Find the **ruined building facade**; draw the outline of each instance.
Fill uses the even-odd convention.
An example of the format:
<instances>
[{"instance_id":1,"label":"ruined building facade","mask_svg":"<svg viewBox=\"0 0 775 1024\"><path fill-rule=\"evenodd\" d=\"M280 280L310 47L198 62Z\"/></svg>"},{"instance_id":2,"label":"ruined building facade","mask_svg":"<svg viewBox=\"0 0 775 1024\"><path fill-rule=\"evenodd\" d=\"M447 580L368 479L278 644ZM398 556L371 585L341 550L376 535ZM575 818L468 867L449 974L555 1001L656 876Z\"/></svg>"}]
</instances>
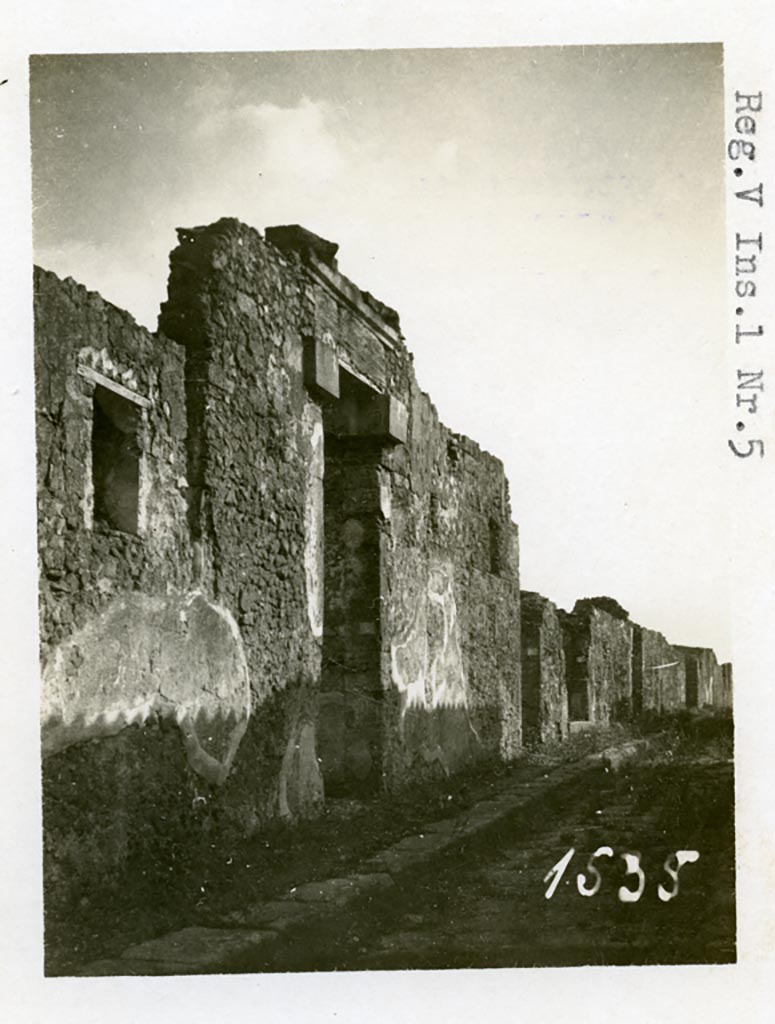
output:
<instances>
[{"instance_id":1,"label":"ruined building facade","mask_svg":"<svg viewBox=\"0 0 775 1024\"><path fill-rule=\"evenodd\" d=\"M526 595L521 615L517 537L501 462L441 424L428 396L419 390L396 313L338 273L333 245L297 227L267 229L266 237L232 219L207 227L181 231L171 261L168 296L155 335L81 285L35 269L35 301L44 821L47 879L61 892L118 872L129 860L202 826L231 826L249 833L273 818L296 819L317 814L325 793L359 796L409 785L485 758L513 759L526 740L564 739L573 717L606 723L646 707L685 706L691 682L679 673L657 699L650 673L665 641L596 603L580 602L569 617L538 595ZM720 702L732 686L729 671L694 701ZM679 658L700 680L709 669L697 651Z\"/></svg>"},{"instance_id":2,"label":"ruined building facade","mask_svg":"<svg viewBox=\"0 0 775 1024\"><path fill-rule=\"evenodd\" d=\"M51 873L65 877L115 870L161 830L185 834L203 809L248 831L274 817L297 818L317 813L324 793L362 794L406 784L486 756L513 757L521 744L518 550L502 463L440 424L434 407L417 385L396 315L338 273L331 248L301 229L259 233L232 220L180 234L157 335L76 283L35 271L45 827Z\"/></svg>"}]
</instances>

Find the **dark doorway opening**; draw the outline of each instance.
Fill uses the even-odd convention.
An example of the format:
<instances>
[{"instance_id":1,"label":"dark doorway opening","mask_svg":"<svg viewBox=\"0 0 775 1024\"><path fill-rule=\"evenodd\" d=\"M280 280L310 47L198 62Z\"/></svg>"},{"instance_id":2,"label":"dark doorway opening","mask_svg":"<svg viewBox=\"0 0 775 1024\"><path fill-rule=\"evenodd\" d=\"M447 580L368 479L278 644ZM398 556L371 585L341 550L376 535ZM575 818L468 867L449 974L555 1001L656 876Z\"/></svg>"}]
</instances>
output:
<instances>
[{"instance_id":1,"label":"dark doorway opening","mask_svg":"<svg viewBox=\"0 0 775 1024\"><path fill-rule=\"evenodd\" d=\"M699 678L698 663L696 659L690 657L686 659L686 703L687 707L692 708L698 707L699 701Z\"/></svg>"},{"instance_id":2,"label":"dark doorway opening","mask_svg":"<svg viewBox=\"0 0 775 1024\"><path fill-rule=\"evenodd\" d=\"M633 635L632 664L632 703L634 716L642 715L643 710L644 667L643 652L643 636L640 627L635 625Z\"/></svg>"},{"instance_id":3,"label":"dark doorway opening","mask_svg":"<svg viewBox=\"0 0 775 1024\"><path fill-rule=\"evenodd\" d=\"M566 679L568 694L568 709L571 722L590 720L589 682L587 660L576 632L577 627L569 623L565 631L564 651L566 663Z\"/></svg>"},{"instance_id":4,"label":"dark doorway opening","mask_svg":"<svg viewBox=\"0 0 775 1024\"><path fill-rule=\"evenodd\" d=\"M343 369L340 373L340 400L324 408L325 452L324 487L324 611L323 662L318 733L318 747L327 795L350 796L376 792L382 785L382 735L383 691L381 677L381 577L378 466L382 443L372 430L375 391Z\"/></svg>"}]
</instances>

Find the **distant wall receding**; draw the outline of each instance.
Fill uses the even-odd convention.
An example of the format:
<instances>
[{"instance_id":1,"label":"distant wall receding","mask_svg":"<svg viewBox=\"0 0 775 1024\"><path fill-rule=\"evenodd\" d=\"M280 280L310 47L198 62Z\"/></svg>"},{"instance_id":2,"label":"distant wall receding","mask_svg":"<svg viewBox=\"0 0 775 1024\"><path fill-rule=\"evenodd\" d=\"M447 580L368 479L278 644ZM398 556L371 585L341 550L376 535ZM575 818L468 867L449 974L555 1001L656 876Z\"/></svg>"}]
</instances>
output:
<instances>
[{"instance_id":1,"label":"distant wall receding","mask_svg":"<svg viewBox=\"0 0 775 1024\"><path fill-rule=\"evenodd\" d=\"M633 626L623 609L609 598L578 600L571 614L564 613L560 618L564 632L570 719L602 724L626 720L631 717L633 698L632 674Z\"/></svg>"},{"instance_id":2,"label":"distant wall receding","mask_svg":"<svg viewBox=\"0 0 775 1024\"><path fill-rule=\"evenodd\" d=\"M669 644L661 634L636 625L634 636L633 661L633 703L636 712L649 711L660 713L686 707L686 670L683 657L680 652Z\"/></svg>"},{"instance_id":3,"label":"distant wall receding","mask_svg":"<svg viewBox=\"0 0 775 1024\"><path fill-rule=\"evenodd\" d=\"M705 648L679 646L675 648L684 658L686 674L686 706L700 708L714 706L723 690L723 678L721 668L713 651Z\"/></svg>"},{"instance_id":4,"label":"distant wall receding","mask_svg":"<svg viewBox=\"0 0 775 1024\"><path fill-rule=\"evenodd\" d=\"M526 743L565 739L569 729L569 713L563 633L556 607L552 602L536 593L523 591L521 595L522 680L523 735Z\"/></svg>"},{"instance_id":5,"label":"distant wall receding","mask_svg":"<svg viewBox=\"0 0 775 1024\"><path fill-rule=\"evenodd\" d=\"M731 663L725 663L720 666L720 671L719 684L713 694L713 706L718 707L733 708L733 671Z\"/></svg>"}]
</instances>

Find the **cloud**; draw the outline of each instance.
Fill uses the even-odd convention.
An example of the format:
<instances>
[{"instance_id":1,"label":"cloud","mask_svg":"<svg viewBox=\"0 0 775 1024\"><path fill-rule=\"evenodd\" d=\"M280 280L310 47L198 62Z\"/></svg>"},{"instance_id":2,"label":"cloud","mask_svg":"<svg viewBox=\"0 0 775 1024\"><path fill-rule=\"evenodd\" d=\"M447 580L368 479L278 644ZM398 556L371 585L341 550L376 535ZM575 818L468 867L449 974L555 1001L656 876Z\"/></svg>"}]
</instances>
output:
<instances>
[{"instance_id":1,"label":"cloud","mask_svg":"<svg viewBox=\"0 0 775 1024\"><path fill-rule=\"evenodd\" d=\"M219 96L217 108L206 113L196 108L194 123L182 121L170 130L165 146L152 149L156 163L142 170L143 187L130 210L125 203L115 215L124 218L120 228L99 243L82 239L88 218L72 223L70 237L61 236L56 244L37 244L35 262L63 277L70 276L131 313L142 324L155 331L159 307L166 294L167 257L176 243L174 227L208 223L224 216L235 216L258 227L284 220L307 221L329 206L334 194L348 192L340 185L347 172L348 159L330 126L331 107L304 97L296 106L282 107L269 103L229 106L225 96Z\"/></svg>"},{"instance_id":2,"label":"cloud","mask_svg":"<svg viewBox=\"0 0 775 1024\"><path fill-rule=\"evenodd\" d=\"M243 105L232 109L224 108L206 114L196 129L199 138L206 141L222 164L235 156L242 167L249 167L256 178L265 178L267 183L278 182L302 184L308 187L327 185L344 173L348 162L341 146L329 125L330 109L327 104L304 97L296 107L282 107L269 103Z\"/></svg>"}]
</instances>

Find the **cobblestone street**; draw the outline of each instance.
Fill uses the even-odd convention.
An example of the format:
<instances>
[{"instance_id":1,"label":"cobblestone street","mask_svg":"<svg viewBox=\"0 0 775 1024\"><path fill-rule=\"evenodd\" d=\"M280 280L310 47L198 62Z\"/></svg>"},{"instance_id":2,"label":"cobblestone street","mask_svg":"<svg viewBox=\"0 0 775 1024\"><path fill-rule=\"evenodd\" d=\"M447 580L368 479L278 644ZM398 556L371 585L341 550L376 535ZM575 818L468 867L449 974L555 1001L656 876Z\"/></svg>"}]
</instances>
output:
<instances>
[{"instance_id":1,"label":"cobblestone street","mask_svg":"<svg viewBox=\"0 0 775 1024\"><path fill-rule=\"evenodd\" d=\"M394 891L381 907L371 904L367 916L351 917L323 954L310 958L301 954L279 969L342 970L714 962L730 962L735 960L733 769L730 761L704 756L690 761L644 764L601 775L599 788L584 777L556 795L540 814L510 817L494 835L460 848L444 862ZM700 859L681 867L677 895L666 901L658 897L658 884L666 895L675 888L664 868L666 857L678 850L697 850ZM602 881L595 895L580 895L576 875L585 872L587 889L595 887L586 863L595 849L610 846L615 856L595 859ZM619 899L620 885L636 893L641 884L637 873L628 873L623 853L637 853L645 878L641 897L631 903ZM544 896L553 879L546 876L572 847L575 852L551 898Z\"/></svg>"}]
</instances>

